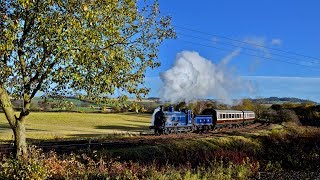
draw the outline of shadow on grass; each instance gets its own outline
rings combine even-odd
[[[139,120],[127,119],[128,120],[123,120],[130,123],[147,123],[143,120]],[[151,122],[151,117],[150,119],[150,124]],[[149,121],[148,124],[149,126]]]
[[[11,130],[11,128],[9,124],[0,124],[0,130]],[[26,127],[26,131],[29,132],[43,131],[47,131],[47,130],[32,128],[30,128]]]
[[[258,135],[252,134],[245,132],[237,131],[234,131],[230,132],[221,132],[221,135],[217,135],[218,137],[222,137],[237,136],[241,136],[245,138],[257,138],[262,136],[263,135]]]
[[[32,128],[26,128],[26,131],[29,132],[35,132],[39,131],[44,132],[49,130],[38,129]]]
[[[100,129],[113,130],[124,131],[137,132],[141,132],[149,129],[148,128],[147,126],[141,126],[137,125],[133,126],[123,125],[107,125],[105,126],[96,126],[95,129]]]
[[[72,134],[67,136],[71,138],[70,140],[74,139],[75,140],[91,138],[98,139],[105,139],[120,138],[128,136],[135,136],[132,133],[128,132],[121,132],[117,133],[101,134]]]
[[[10,124],[0,124],[0,129],[11,129],[9,125]]]
[[[126,115],[138,117],[144,117],[145,118],[150,117],[151,119],[152,114],[146,113],[142,114],[142,113],[126,112],[127,113],[121,113],[121,115]]]

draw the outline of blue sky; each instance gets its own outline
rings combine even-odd
[[[231,98],[248,98],[277,96],[280,97],[295,97],[309,99],[315,101],[320,102],[320,97],[319,93],[320,85],[320,13],[319,9],[320,5],[320,1],[313,0],[305,1],[291,1],[287,0],[277,1],[256,1],[252,0],[238,1],[225,0],[221,1],[203,0],[199,1],[165,0],[159,0],[161,15],[168,15],[172,16],[172,22],[176,27],[178,38],[175,40],[168,40],[164,42],[160,49],[159,59],[161,62],[161,67],[154,70],[148,70],[146,76],[146,85],[151,88],[151,92],[148,96],[159,96],[158,90],[161,85],[159,74],[169,69],[173,66],[177,53],[184,51],[194,51],[199,53],[203,57],[211,61],[216,64],[223,58],[237,49],[241,49],[240,54],[233,58],[228,65],[230,69],[233,69],[236,76],[251,82],[255,88],[255,92],[245,92],[230,94]],[[261,45],[257,46],[241,43],[220,37],[221,36],[246,42]],[[291,53],[284,53],[284,51],[288,51],[314,57],[316,58],[309,58]],[[277,51],[273,49],[279,49],[282,51]],[[265,45],[267,48],[260,47]]]

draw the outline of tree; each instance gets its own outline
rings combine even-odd
[[[255,112],[256,116],[257,119],[262,118],[263,118],[263,113],[265,110],[266,112],[268,108],[264,105],[259,102],[255,102],[254,104],[253,111]]]
[[[282,109],[282,106],[279,104],[274,104],[270,107],[273,111],[274,110],[278,111]]]
[[[126,94],[134,94],[139,100],[148,93],[149,89],[143,86],[145,72],[147,68],[155,68],[160,65],[157,59],[158,49],[163,40],[176,37],[174,31],[170,24],[170,17],[164,16],[160,18],[159,5],[156,1],[152,5],[145,1],[125,0],[111,0],[103,1],[99,0],[85,1],[73,0],[69,1],[59,0],[5,0],[0,2],[0,103],[14,134],[14,142],[16,149],[16,156],[20,157],[27,154],[25,131],[25,122],[30,110],[31,100],[39,91],[48,96],[59,96],[74,95],[98,102],[109,102],[119,103],[124,102],[127,98]],[[23,101],[22,110],[16,115],[11,103],[10,98],[20,99]],[[120,93],[118,98],[109,98],[116,92]]]
[[[254,103],[249,99],[243,99],[239,104],[233,107],[233,109],[240,110],[254,110]]]
[[[178,110],[181,109],[179,110],[186,109],[187,105],[187,103],[185,102],[179,102],[179,103],[175,105],[174,109],[177,110]]]

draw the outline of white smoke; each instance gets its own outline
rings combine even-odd
[[[244,81],[239,77],[233,75],[232,70],[227,68],[228,62],[234,57],[239,54],[240,50],[239,48],[221,60],[219,64],[215,64],[201,56],[197,52],[183,51],[177,54],[175,63],[173,67],[165,72],[161,73],[160,75],[163,85],[160,89],[160,96],[162,100],[171,102],[172,103],[183,102],[181,101],[190,102],[199,99],[208,98],[208,97],[217,99],[223,102],[223,103],[232,104],[232,101],[230,97],[230,93],[237,91],[250,90],[250,84]]]

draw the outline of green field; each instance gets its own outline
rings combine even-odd
[[[138,134],[142,132],[149,132],[148,127],[150,124],[151,115],[149,114],[124,113],[116,114],[83,113],[61,113],[32,112],[28,117],[26,124],[27,138],[32,140],[45,139],[56,139],[77,138],[100,137],[117,134]],[[11,130],[4,114],[0,113],[0,141],[9,140],[13,139]]]

